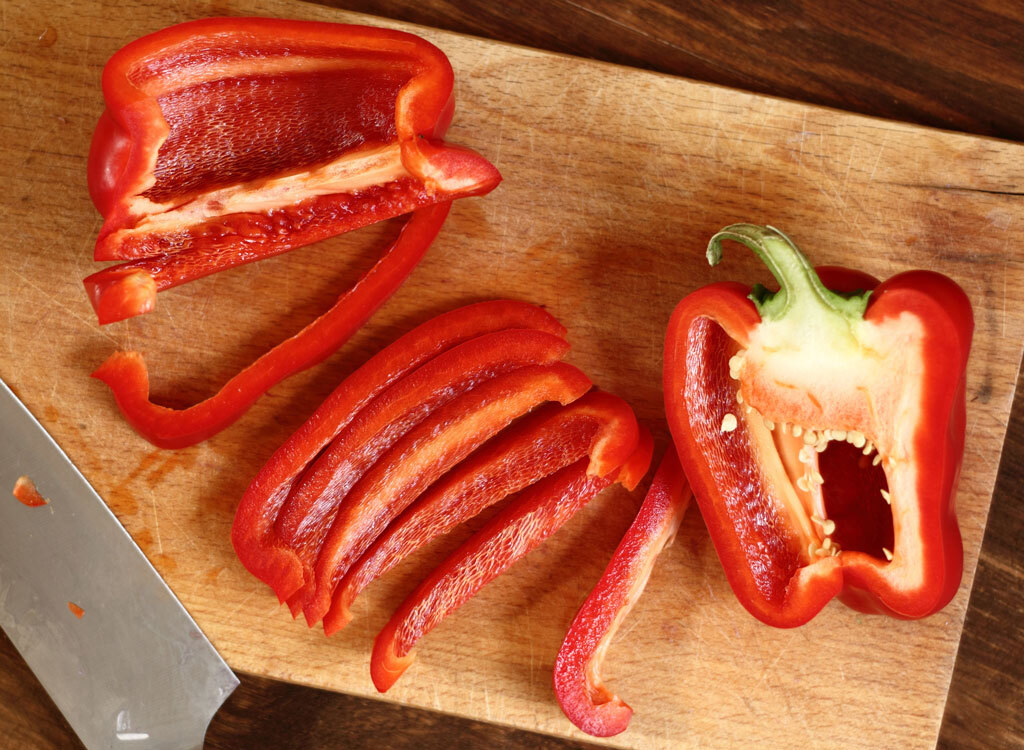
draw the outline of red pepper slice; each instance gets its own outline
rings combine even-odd
[[[715,284],[688,295],[673,313],[666,339],[664,382],[667,415],[679,455],[732,588],[745,608],[767,624],[788,628],[809,621],[834,595],[857,610],[910,618],[924,617],[943,608],[957,591],[962,571],[962,547],[953,504],[965,439],[965,372],[973,328],[972,308],[964,292],[950,279],[929,271],[905,272],[879,285],[859,273],[822,268],[818,275],[791,241],[776,229],[743,224],[730,226],[713,238],[707,254],[713,265],[721,258],[721,242],[728,238],[749,246],[766,262],[782,287],[774,295],[758,285],[751,294],[737,284]]]
[[[304,583],[302,566],[294,551],[281,544],[274,533],[274,523],[297,478],[319,454],[377,395],[410,372],[453,346],[487,333],[514,328],[531,328],[564,337],[565,330],[548,312],[527,303],[501,300],[470,305],[437,316],[404,335],[374,356],[342,382],[313,414],[270,458],[247,489],[238,507],[232,528],[232,542],[239,559],[252,574],[270,585],[283,600],[299,589]]]
[[[402,229],[400,235],[377,264],[337,301],[333,307],[294,336],[275,347],[232,378],[213,396],[188,408],[178,410],[150,402],[148,370],[139,352],[118,352],[110,356],[92,375],[109,386],[123,415],[136,431],[154,445],[163,448],[181,448],[203,441],[232,424],[269,388],[291,375],[321,362],[346,342],[398,288],[423,256],[446,218],[450,205],[446,203],[417,211]]]
[[[554,669],[554,689],[563,712],[581,730],[594,736],[606,737],[618,734],[626,729],[633,713],[631,708],[603,684],[600,674],[603,658],[617,630],[642,593],[660,552],[672,543],[692,496],[673,445],[669,445],[638,514],[620,542],[602,576],[572,622],[556,659]]]
[[[313,593],[303,601],[303,610],[310,626],[319,622],[328,611],[335,586],[390,522],[438,478],[513,421],[545,402],[554,400],[566,405],[590,390],[591,382],[580,370],[565,363],[551,365],[523,367],[485,382],[437,410],[400,439],[383,458],[366,473],[340,503],[329,533],[316,560]]]
[[[639,431],[633,411],[625,401],[605,392],[594,390],[567,406],[554,405],[540,409],[500,434],[460,464],[434,485],[399,516],[352,567],[336,588],[331,608],[324,619],[324,630],[329,636],[351,621],[350,605],[362,589],[428,541],[476,515],[487,507],[586,456],[590,458],[588,473],[593,476],[606,476],[626,462],[637,446]]]
[[[181,24],[144,37],[116,52],[102,72],[107,109],[95,130],[89,161],[89,190],[105,220],[96,245],[96,260],[153,257],[90,277],[91,298],[109,321],[112,309],[122,316],[151,310],[156,291],[229,267],[263,258],[374,222],[459,197],[486,193],[501,181],[496,169],[473,151],[440,142],[453,113],[451,66],[442,52],[424,40],[402,32],[360,26],[254,18],[216,18]]]
[[[482,382],[502,373],[530,365],[543,365],[557,362],[568,352],[569,346],[564,339],[551,333],[529,329],[511,329],[487,334],[458,345],[439,355],[388,388],[361,411],[306,470],[283,505],[275,523],[276,533],[281,542],[295,551],[303,565],[305,578],[310,586],[313,565],[334,519],[337,506],[361,477],[397,440],[439,408]],[[305,592],[279,592],[285,598],[298,593],[304,598]]]
[[[602,490],[617,480],[631,490],[642,479],[650,463],[653,444],[648,433],[642,430],[642,439],[634,454],[613,478],[588,475],[589,460],[584,458],[531,486],[442,562],[406,599],[376,638],[371,659],[371,677],[379,692],[386,692],[415,659],[414,646],[417,641],[484,586],[546,539]]]

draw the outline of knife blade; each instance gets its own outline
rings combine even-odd
[[[209,721],[239,681],[98,494],[5,383],[0,379],[0,625],[87,748],[117,748],[121,750],[175,750],[201,747]],[[12,496],[14,484],[26,475],[49,504],[30,508]]]

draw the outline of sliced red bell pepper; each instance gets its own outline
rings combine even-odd
[[[742,224],[729,227],[713,237],[707,253],[712,265],[719,261],[723,239],[746,244],[764,260],[782,287],[778,293],[732,284],[714,284],[688,295],[673,313],[666,339],[664,387],[668,420],[683,465],[732,588],[745,608],[768,624],[789,628],[810,620],[834,595],[861,611],[914,619],[936,612],[949,602],[961,581],[963,551],[953,505],[965,440],[965,372],[974,323],[968,298],[952,280],[931,271],[906,272],[878,285],[863,274],[832,269],[815,271],[787,237],[771,228]]]
[[[141,38],[115,53],[102,72],[107,108],[94,133],[89,162],[89,192],[105,219],[96,244],[95,259],[148,259],[104,271],[87,280],[91,300],[107,321],[152,310],[157,291],[230,267],[269,256],[355,228],[453,198],[486,193],[501,181],[497,170],[475,152],[440,141],[453,115],[453,73],[445,54],[421,38],[401,32],[360,26],[255,18],[213,18],[181,24]]]
[[[359,481],[339,504],[333,522],[316,561],[312,594],[303,600],[303,611],[310,626],[318,622],[328,612],[335,586],[391,521],[442,475],[513,421],[545,402],[554,401],[566,404],[576,400],[590,389],[592,383],[580,370],[564,362],[551,365],[523,367],[488,380],[440,408],[402,437]]]
[[[109,386],[123,415],[136,431],[154,445],[163,448],[182,448],[205,440],[233,423],[264,393],[278,382],[327,358],[355,333],[376,310],[394,293],[420,260],[440,229],[450,208],[450,202],[417,211],[402,229],[400,235],[373,268],[337,301],[333,307],[294,336],[275,347],[231,379],[214,395],[186,409],[175,409],[155,404],[149,398],[149,376],[142,354],[135,352],[118,352],[110,356],[92,375]]]
[[[628,489],[634,489],[649,467],[653,445],[649,433],[643,429],[640,442],[633,455],[613,476],[601,477],[588,474],[589,460],[584,458],[529,487],[442,562],[405,600],[376,638],[371,659],[371,677],[379,692],[386,692],[414,660],[415,643],[479,590],[556,531],[583,506],[612,483],[619,482]]]
[[[432,318],[383,349],[343,381],[313,414],[270,458],[247,489],[238,507],[232,528],[232,542],[239,559],[252,574],[270,585],[283,601],[304,585],[303,567],[295,551],[282,544],[275,534],[274,523],[296,480],[334,438],[379,394],[401,378],[445,351],[466,341],[492,332],[518,328],[531,328],[564,337],[565,330],[550,314],[535,306],[520,302],[500,300],[469,305]]]
[[[602,661],[617,630],[642,593],[660,552],[672,543],[692,496],[674,448],[670,443],[640,510],[619,544],[602,576],[572,622],[555,662],[553,679],[556,696],[564,713],[581,730],[594,736],[606,737],[618,734],[626,729],[633,713],[630,707],[603,684],[600,674]]]
[[[487,507],[586,456],[590,458],[588,473],[592,476],[606,476],[626,462],[635,449],[639,434],[634,412],[624,400],[605,392],[594,390],[567,406],[552,405],[538,410],[501,433],[452,470],[405,510],[369,548],[336,587],[331,607],[324,619],[325,632],[330,635],[345,626],[351,619],[351,604],[362,589],[424,544],[476,515]]]
[[[564,339],[552,333],[530,329],[510,329],[482,335],[447,350],[389,387],[364,408],[309,466],[294,485],[275,522],[277,538],[293,550],[302,562],[307,585],[311,584],[313,565],[333,521],[338,505],[361,477],[399,439],[437,409],[484,381],[524,366],[552,364],[563,358],[570,346]],[[303,599],[307,593],[301,589],[297,592],[285,592],[285,598],[298,593]]]

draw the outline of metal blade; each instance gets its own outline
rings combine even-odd
[[[201,747],[209,720],[239,682],[110,510],[48,434],[8,388],[0,380],[0,624],[88,749],[142,750]],[[21,476],[28,476],[50,504],[30,508],[12,497],[14,483]],[[85,610],[80,619],[69,610],[69,601]]]

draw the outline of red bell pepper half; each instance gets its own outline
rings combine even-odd
[[[594,736],[606,737],[618,734],[626,729],[633,713],[631,708],[603,684],[600,674],[603,658],[617,630],[642,593],[660,552],[672,543],[692,496],[673,445],[669,445],[638,514],[616,549],[604,573],[572,622],[556,659],[554,669],[554,690],[563,712],[581,730]]]
[[[303,564],[297,552],[282,542],[276,533],[275,522],[297,481],[327,446],[353,422],[365,407],[392,385],[448,350],[473,339],[495,332],[516,329],[534,329],[562,338],[566,331],[553,317],[538,307],[520,302],[501,300],[470,305],[437,316],[409,332],[378,353],[343,381],[313,414],[270,458],[247,489],[237,510],[232,530],[232,543],[240,560],[251,573],[271,586],[283,602],[296,593],[305,583]]]
[[[347,341],[398,288],[419,262],[442,226],[451,204],[445,203],[416,211],[402,229],[400,235],[374,267],[337,301],[333,307],[299,332],[262,356],[227,382],[215,395],[188,408],[174,409],[150,402],[148,370],[139,352],[118,352],[110,356],[92,375],[109,386],[123,415],[137,432],[157,447],[175,449],[201,442],[232,424],[268,389],[289,376],[323,361]]]
[[[646,472],[650,462],[653,445],[649,433],[642,431],[640,443],[628,461],[611,476],[602,477],[588,474],[590,460],[584,458],[531,486],[442,562],[406,599],[376,638],[371,659],[371,677],[379,692],[386,692],[414,660],[414,646],[417,641],[484,586],[546,539],[602,490],[617,481],[628,489],[635,488]]]
[[[399,516],[352,567],[335,589],[331,608],[324,619],[324,631],[329,635],[345,626],[351,619],[350,607],[361,590],[424,544],[476,515],[486,508],[586,456],[590,458],[588,473],[592,476],[606,476],[625,463],[634,451],[639,438],[638,426],[632,410],[626,402],[616,396],[597,390],[593,391],[566,406],[552,405],[538,410],[501,433],[443,477]]]
[[[274,255],[333,235],[454,198],[487,193],[501,180],[494,167],[473,151],[441,142],[453,114],[453,73],[445,54],[421,38],[402,32],[359,26],[259,18],[213,18],[181,24],[144,37],[116,52],[103,71],[103,89],[107,107],[94,133],[88,168],[90,195],[105,219],[95,247],[95,260],[142,259],[96,273],[85,282],[102,323],[149,311],[159,291],[220,270]]]
[[[666,338],[664,388],[668,421],[683,465],[729,581],[740,602],[760,620],[782,628],[804,624],[834,596],[858,610],[915,619],[938,611],[954,597],[962,575],[962,546],[953,506],[965,441],[965,372],[974,324],[969,299],[952,280],[930,271],[910,271],[879,284],[866,275],[841,269],[813,269],[792,242],[776,229],[739,223],[713,236],[707,252],[712,265],[720,260],[723,239],[747,244],[768,266],[782,287],[777,293],[730,283],[710,285],[683,298],[672,316]]]
[[[446,472],[513,421],[545,402],[554,401],[566,404],[576,400],[591,388],[591,381],[578,369],[564,362],[551,365],[523,367],[486,381],[440,408],[396,442],[389,452],[364,475],[341,502],[315,564],[312,595],[303,601],[303,610],[310,626],[320,621],[329,610],[335,587],[352,566],[394,518]]]

